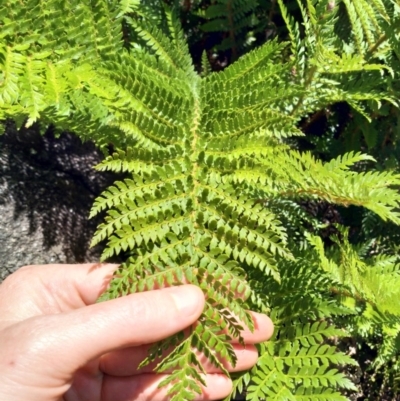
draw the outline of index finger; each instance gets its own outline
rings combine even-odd
[[[0,302],[0,315],[3,322],[15,322],[42,315],[60,313],[70,311],[93,304],[106,289],[118,265],[110,264],[57,264],[24,266],[6,278],[0,286],[0,298],[8,302]]]

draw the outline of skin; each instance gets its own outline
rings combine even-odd
[[[202,311],[204,304],[204,295],[196,286],[188,285],[136,294],[98,304],[96,300],[106,288],[117,265],[84,264],[80,265],[47,265],[23,267],[6,279],[0,286],[0,399],[10,401],[125,401],[166,400],[166,389],[157,387],[167,374],[154,374],[151,366],[139,370],[138,365],[146,355],[148,347],[153,343],[185,328],[196,322]],[[256,363],[257,351],[253,344],[267,340],[272,335],[273,326],[268,316],[253,313],[256,329],[253,333],[247,330],[242,333],[247,343],[245,348],[236,343],[232,344],[239,359],[235,368],[226,363],[229,372],[248,369]],[[205,388],[197,400],[218,400],[228,395],[232,387],[231,380],[206,363]]]

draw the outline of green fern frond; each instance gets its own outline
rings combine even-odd
[[[121,18],[117,16],[117,6],[107,1],[99,1],[94,5],[87,2],[71,1],[61,5],[55,0],[47,1],[45,8],[39,0],[26,0],[20,3],[13,0],[0,6],[2,22],[0,57],[2,76],[0,84],[0,118],[14,117],[19,118],[24,114],[28,119],[26,125],[30,125],[40,117],[46,118],[52,116],[65,116],[77,112],[76,120],[80,119],[78,110],[74,110],[74,91],[84,90],[85,85],[77,69],[86,63],[99,63],[122,49],[120,30]],[[96,110],[93,104],[91,110]],[[62,18],[63,24],[58,23]]]
[[[326,104],[331,104],[335,102],[346,101],[356,110],[367,118],[369,114],[364,111],[365,101],[374,100],[379,104],[383,99],[397,104],[396,98],[389,92],[384,90],[382,75],[387,75],[384,80],[390,87],[394,69],[387,63],[381,63],[382,59],[390,58],[391,51],[396,48],[395,30],[397,26],[393,12],[388,20],[388,8],[378,2],[368,3],[363,0],[345,0],[343,4],[347,12],[347,22],[338,11],[341,6],[337,4],[330,10],[325,1],[309,2],[305,5],[299,0],[298,4],[302,15],[302,22],[306,31],[304,37],[299,37],[300,29],[295,26],[283,2],[279,2],[281,10],[292,45],[291,49],[293,57],[292,80],[303,90],[292,110],[292,116],[299,116],[324,108]],[[360,90],[354,91],[354,95],[349,95],[361,77],[357,73],[371,72],[371,81],[363,78],[363,83],[370,82],[372,87],[359,85]],[[350,20],[351,27],[350,32],[342,33],[343,27],[348,26]],[[371,87],[380,89],[380,95]],[[387,45],[390,37],[393,45]],[[346,90],[335,90],[344,86]],[[325,100],[321,102],[323,97],[322,93],[326,95]]]
[[[336,370],[330,368],[330,364],[354,364],[353,360],[349,357],[336,351],[335,347],[327,345],[311,345],[316,343],[321,344],[321,337],[328,337],[333,333],[340,336],[344,333],[334,329],[327,329],[329,325],[316,323],[311,326],[302,327],[297,326],[294,334],[293,326],[278,328],[279,341],[272,340],[262,348],[262,355],[252,373],[252,384],[247,388],[249,400],[266,398],[271,399],[280,399],[282,392],[290,394],[290,399],[297,399],[297,393],[304,394],[305,389],[311,390],[311,394],[317,394],[322,387],[333,388],[355,389],[353,383]],[[287,334],[291,340],[284,339]]]
[[[295,151],[291,151],[284,156],[285,162],[281,163],[275,162],[286,153],[276,154],[276,160],[264,159],[260,161],[260,166],[256,165],[257,159],[233,173],[234,182],[241,183],[248,181],[254,185],[258,185],[258,194],[266,199],[273,194],[280,196],[297,197],[313,197],[323,199],[329,202],[341,204],[345,206],[352,205],[361,205],[373,211],[385,220],[388,219],[395,222],[399,222],[399,216],[396,210],[399,206],[397,191],[388,188],[399,183],[400,176],[388,172],[382,173],[371,172],[356,174],[347,168],[352,156],[346,156],[347,162],[340,159],[324,164],[314,159],[309,152],[301,154]],[[369,156],[359,155],[352,160],[372,160]],[[308,174],[313,171],[312,177]]]
[[[399,265],[393,262],[393,257],[373,259],[364,259],[359,255],[357,251],[348,241],[348,229],[338,226],[341,239],[336,235],[331,237],[332,241],[337,245],[336,249],[330,251],[330,257],[327,257],[320,238],[315,236],[308,236],[308,239],[316,251],[318,255],[320,266],[323,270],[331,276],[338,287],[343,287],[337,291],[349,297],[353,297],[356,301],[365,303],[370,305],[364,310],[361,320],[365,318],[370,324],[374,321],[378,324],[397,324],[399,321],[400,309],[395,301],[399,296],[398,286],[397,283],[400,279],[400,274]]]
[[[127,20],[140,38],[145,42],[146,46],[159,56],[159,60],[166,64],[171,68],[175,70],[181,71],[190,76],[195,74],[193,69],[191,60],[187,50],[187,46],[180,28],[172,15],[169,16],[172,39],[166,37],[160,29],[146,22],[139,23],[129,17]]]
[[[254,26],[256,19],[254,13],[259,3],[255,0],[218,0],[210,5],[204,10],[199,10],[198,14],[206,20],[200,27],[205,32],[225,32],[226,36],[219,44],[215,46],[216,50],[225,50],[230,49],[234,55],[234,58],[237,58],[238,50],[246,45],[246,33]]]
[[[298,24],[294,22],[293,18],[290,15],[283,1],[284,0],[278,0],[278,2],[281,12],[282,17],[284,20],[289,33],[290,40],[291,44],[291,49],[292,53],[296,60],[300,61],[304,57],[301,57],[303,52],[302,49],[302,45],[300,37],[300,32]]]
[[[230,338],[239,335],[239,323],[221,311],[229,310],[251,327],[243,304],[236,299],[235,293],[258,304],[270,301],[263,299],[256,285],[248,286],[246,274],[251,282],[258,274],[280,280],[279,260],[292,258],[285,229],[275,214],[265,206],[269,197],[314,197],[346,205],[354,204],[370,208],[382,217],[397,221],[398,194],[389,187],[398,184],[400,178],[390,173],[356,173],[349,168],[355,164],[371,161],[370,157],[359,154],[350,154],[326,164],[319,162],[310,155],[288,150],[280,143],[281,137],[299,134],[295,118],[290,115],[285,105],[304,93],[296,86],[288,87],[285,78],[289,72],[288,66],[275,65],[276,56],[283,48],[274,41],[253,52],[222,72],[210,74],[203,79],[187,70],[187,65],[175,59],[174,43],[154,28],[145,27],[142,34],[153,55],[153,59],[141,49],[132,57],[125,56],[125,69],[132,78],[121,78],[117,64],[105,75],[121,89],[109,100],[99,93],[114,119],[116,126],[129,135],[125,139],[132,149],[109,156],[98,168],[129,172],[130,177],[116,183],[97,199],[91,215],[108,209],[106,218],[95,235],[93,244],[108,240],[102,259],[125,252],[130,256],[112,282],[107,297],[114,298],[128,293],[187,282],[199,285],[207,295],[207,310],[218,314],[218,321],[225,327]],[[297,389],[311,386],[322,393],[321,388],[354,388],[342,374],[326,366],[352,362],[350,358],[340,354],[332,347],[320,343],[332,330],[322,325],[296,321],[298,339],[269,344],[272,348],[265,355],[265,362],[276,359],[274,347],[280,352],[267,389],[272,393],[276,389],[294,397]],[[306,305],[300,298],[289,307],[276,310],[282,338],[290,333],[287,328],[301,311],[310,318],[317,318],[319,308],[326,316],[344,309],[319,300]],[[187,341],[187,353],[193,347],[200,348],[217,367],[219,359],[212,359],[212,349],[217,343],[221,354],[230,359],[228,339],[209,337],[192,333]],[[179,397],[181,374],[198,386],[200,379],[189,369],[195,369],[195,364],[183,373],[176,371],[170,380],[173,385],[172,395]],[[274,88],[274,94],[262,90],[259,95],[253,91],[261,80]],[[167,365],[179,369],[183,349]],[[260,389],[249,384],[250,394],[258,394]],[[225,92],[226,96],[216,98],[213,94]],[[131,99],[124,106],[121,99]],[[208,321],[216,321],[215,313]],[[142,32],[138,22],[135,30]]]
[[[155,360],[170,344],[177,348],[158,365],[158,371],[172,370],[166,382],[173,400],[192,400],[204,384],[198,350],[226,375],[222,361],[236,362],[230,339],[240,338],[243,326],[254,327],[248,308],[270,313],[277,327],[274,339],[260,346],[262,357],[250,376],[241,375],[235,385],[239,390],[247,386],[249,399],[292,400],[343,400],[340,390],[355,388],[335,366],[355,363],[329,342],[346,334],[338,316],[349,315],[364,334],[376,326],[394,330],[399,323],[397,308],[391,305],[399,295],[397,290],[383,292],[388,281],[398,282],[398,267],[382,260],[375,264],[360,257],[355,248],[338,236],[332,238],[338,252],[328,253],[319,237],[306,233],[321,228],[297,200],[315,200],[367,208],[383,218],[399,224],[399,175],[391,172],[364,172],[364,166],[372,162],[372,157],[353,152],[324,163],[307,152],[294,151],[289,145],[295,136],[303,135],[298,123],[310,113],[332,103],[345,101],[362,114],[369,102],[397,102],[390,80],[397,70],[377,58],[373,43],[385,33],[382,20],[392,20],[383,2],[344,1],[354,31],[347,46],[336,32],[339,16],[322,1],[298,2],[306,36],[288,12],[283,1],[278,1],[287,26],[290,46],[273,39],[220,72],[196,75],[178,19],[166,9],[162,27],[158,26],[159,16],[150,17],[135,1],[66,2],[60,11],[55,0],[46,3],[46,11],[55,18],[65,12],[65,28],[46,20],[38,0],[25,0],[23,4],[33,10],[31,18],[19,8],[0,6],[0,16],[6,15],[1,34],[0,118],[28,119],[28,125],[38,119],[82,132],[82,138],[93,138],[103,147],[111,143],[116,151],[96,168],[125,174],[96,199],[90,217],[103,212],[107,215],[94,236],[92,245],[107,241],[102,260],[119,254],[125,257],[102,300],[117,298],[126,294],[187,283],[198,285],[206,295],[206,306],[197,326],[189,328],[188,336],[177,335],[156,345],[148,360]],[[247,25],[255,2],[220,0],[206,11],[214,24],[223,16],[239,18],[239,29]],[[121,20],[132,28],[138,40],[129,49],[122,47]],[[389,339],[385,356],[393,354]],[[284,56],[290,50],[293,58],[289,63]],[[44,23],[39,33],[38,20]],[[228,6],[237,7],[226,13]]]
[[[118,17],[124,15],[126,15],[135,11],[138,10],[140,4],[140,0],[120,0],[119,5],[119,12]]]
[[[258,363],[252,370],[250,376],[239,377],[239,381],[246,380],[247,392],[247,399],[253,400],[264,399],[331,399],[346,400],[340,389],[354,389],[354,385],[344,375],[331,367],[335,365],[353,365],[357,364],[350,357],[336,350],[330,341],[349,335],[344,329],[335,326],[334,321],[339,317],[347,315],[351,318],[355,313],[330,296],[334,280],[317,267],[320,259],[307,250],[302,250],[297,256],[296,262],[283,261],[280,265],[282,280],[280,286],[268,280],[261,281],[257,272],[252,273],[255,282],[250,281],[255,294],[251,300],[257,304],[257,297],[264,297],[262,303],[270,308],[270,315],[275,323],[274,337],[268,342],[261,345],[260,352],[261,356]]]
[[[160,386],[171,386],[167,393],[171,396],[171,401],[177,401],[183,399],[191,401],[196,397],[196,393],[201,394],[202,392],[199,384],[205,385],[204,380],[197,369],[205,373],[199,360],[198,359],[191,346],[191,342],[189,339],[184,341],[179,345],[175,349],[168,357],[164,359],[162,363],[158,365],[157,369],[160,373],[168,369],[179,367],[181,368],[176,370],[160,383]]]
[[[2,79],[0,95],[0,99],[2,104],[7,104],[14,105],[18,98],[18,75],[22,73],[23,69],[23,65],[24,59],[22,55],[13,51],[10,47],[1,47],[2,62],[2,66],[1,71]]]
[[[295,398],[296,401],[346,401],[349,399],[331,389],[323,388],[318,389],[316,388],[306,388],[298,387],[300,388],[296,391]]]

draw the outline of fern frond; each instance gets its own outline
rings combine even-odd
[[[191,63],[191,61],[187,53],[187,45],[183,40],[183,36],[178,27],[175,21],[171,21],[170,28],[173,29],[173,40],[172,40],[165,36],[161,30],[156,27],[144,22],[140,24],[131,18],[126,19],[139,36],[146,44],[146,46],[159,56],[160,60],[168,65],[171,69],[182,71],[192,77],[194,73]]]
[[[279,196],[305,196],[321,198],[327,201],[347,206],[351,204],[363,206],[373,211],[381,217],[399,223],[398,206],[398,193],[388,187],[399,184],[400,176],[387,172],[383,173],[373,172],[356,174],[348,170],[348,165],[340,158],[324,165],[312,157],[310,153],[300,153],[293,151],[288,155],[284,164],[277,163],[267,160],[263,161],[265,170],[251,168],[241,169],[234,173],[234,179],[238,182],[244,182],[247,176],[252,183],[262,185],[261,190],[265,190],[265,199],[270,194],[278,191]],[[279,184],[275,184],[275,188],[269,185],[271,174],[285,183],[286,191],[279,192]],[[358,155],[354,160],[371,160],[371,157]],[[313,171],[313,175],[309,176],[309,171]]]
[[[371,157],[360,154],[350,154],[325,164],[304,153],[289,151],[281,144],[278,132],[297,133],[296,118],[291,117],[278,98],[286,88],[283,77],[289,69],[274,66],[274,56],[281,48],[273,41],[220,73],[209,74],[205,79],[182,72],[188,67],[174,61],[173,55],[164,53],[174,45],[162,36],[145,37],[159,64],[153,60],[149,64],[168,74],[169,80],[141,69],[142,59],[127,58],[136,83],[124,85],[130,91],[123,98],[131,98],[128,106],[107,104],[122,128],[133,122],[137,130],[134,142],[130,140],[131,150],[117,153],[109,158],[98,168],[129,172],[131,176],[111,187],[96,201],[92,214],[108,209],[107,216],[94,238],[94,243],[108,239],[103,259],[125,252],[131,256],[112,282],[108,295],[112,298],[125,294],[185,282],[196,283],[206,293],[209,310],[219,310],[218,319],[232,338],[240,333],[238,322],[221,312],[228,309],[249,325],[242,303],[234,299],[237,292],[259,304],[263,299],[255,284],[251,291],[244,274],[251,280],[259,274],[280,281],[279,260],[292,258],[285,229],[274,213],[264,206],[270,197],[314,197],[346,205],[354,204],[370,208],[382,217],[397,221],[398,194],[389,187],[399,184],[399,177],[390,173],[356,173],[350,169],[355,163],[371,162]],[[293,396],[300,386],[311,386],[322,392],[321,388],[352,388],[351,383],[340,374],[326,366],[353,362],[347,357],[337,353],[334,347],[319,344],[333,331],[323,325],[296,321],[297,339],[275,344],[280,353],[268,389],[273,394],[275,388]],[[289,335],[291,326],[300,310],[309,318],[317,318],[318,308],[327,315],[342,312],[342,307],[320,301],[308,304],[299,298],[274,319],[281,324],[281,337]],[[196,337],[196,346],[212,358],[211,350],[218,342],[221,355],[229,356],[229,346],[222,337],[219,343],[215,337]],[[278,97],[263,90],[258,97],[253,95],[253,81],[264,79],[277,87]],[[301,92],[295,86],[287,98],[295,99]],[[228,89],[228,94],[217,99],[211,94]],[[109,78],[121,86],[122,80],[115,74]],[[187,370],[186,374],[195,382],[200,380]],[[182,390],[176,381],[173,393]],[[276,352],[271,348],[268,359]],[[147,149],[141,149],[145,142]]]
[[[201,29],[205,32],[226,32],[226,36],[219,44],[215,46],[216,50],[225,50],[230,49],[236,59],[239,50],[246,45],[246,35],[250,29],[254,26],[255,18],[254,13],[257,7],[257,1],[253,0],[218,0],[199,12],[197,13],[207,21],[201,25]]]
[[[306,338],[313,338],[313,331],[318,329],[319,325],[315,324],[301,329],[299,339],[296,334],[293,341],[280,340],[276,343],[272,340],[266,345],[256,366],[252,371],[252,383],[248,388],[248,396],[250,400],[263,398],[280,399],[282,392],[290,395],[290,399],[297,400],[297,393],[304,394],[305,389],[311,389],[311,393],[318,393],[322,387],[335,388],[355,389],[353,383],[336,370],[328,368],[331,363],[344,364],[354,363],[350,358],[343,354],[338,353],[335,348],[327,345],[320,346],[316,345],[310,345]],[[319,335],[330,335],[322,327]],[[279,335],[285,334],[285,327]],[[280,341],[286,342],[281,345]]]
[[[3,108],[5,104],[14,104],[17,100],[19,96],[18,79],[18,75],[23,73],[24,65],[24,57],[20,54],[13,51],[11,47],[0,47],[2,58],[2,67],[1,69],[2,81],[0,93],[0,104]]]
[[[43,80],[42,75],[44,68],[44,64],[42,61],[28,58],[26,60],[26,68],[25,72],[26,76],[26,79],[21,86],[23,92],[27,96],[22,96],[20,101],[22,106],[27,109],[28,113],[28,118],[27,127],[31,126],[38,118],[40,115],[40,111],[44,108],[43,96],[38,90],[41,85]]]
[[[119,5],[119,12],[118,17],[124,15],[131,13],[137,10],[138,9],[140,4],[140,0],[120,0]]]
[[[349,19],[352,25],[352,31],[356,46],[358,54],[364,54],[366,50],[366,46],[364,40],[363,24],[359,16],[355,7],[354,2],[347,0],[343,0],[345,4],[348,13]]]
[[[38,119],[81,132],[82,138],[94,138],[99,145],[116,149],[96,168],[124,174],[95,201],[90,217],[103,212],[106,216],[93,238],[93,244],[107,241],[102,260],[121,254],[126,260],[116,273],[102,301],[133,293],[187,283],[198,285],[206,296],[206,307],[196,327],[190,328],[187,337],[177,335],[157,345],[148,358],[154,360],[171,344],[177,348],[157,366],[159,371],[172,370],[165,382],[173,400],[193,399],[204,384],[202,361],[197,356],[197,351],[227,375],[223,362],[237,362],[230,340],[241,337],[242,326],[254,327],[248,308],[270,313],[277,327],[274,339],[260,346],[262,355],[251,376],[242,375],[235,386],[247,386],[249,399],[342,400],[341,389],[353,389],[353,385],[335,366],[355,363],[329,343],[347,333],[338,323],[341,315],[351,315],[352,322],[365,334],[374,326],[394,330],[399,325],[397,308],[393,304],[399,291],[383,291],[388,282],[398,282],[398,267],[381,260],[374,265],[360,257],[350,244],[337,236],[331,237],[338,250],[333,256],[325,248],[321,239],[306,232],[321,228],[297,200],[315,200],[367,208],[382,218],[399,224],[399,174],[364,170],[373,157],[353,152],[324,163],[308,153],[290,149],[289,143],[302,134],[298,120],[335,102],[346,102],[362,114],[370,102],[398,104],[390,82],[397,69],[380,59],[386,48],[375,53],[373,42],[383,34],[395,41],[384,28],[391,18],[384,3],[344,0],[353,32],[347,43],[336,32],[340,18],[321,1],[298,2],[305,35],[289,14],[283,1],[278,1],[287,27],[291,48],[273,39],[220,72],[197,75],[189,54],[185,38],[174,14],[158,5],[156,17],[133,1],[70,1],[57,8],[57,1],[21,0],[32,12],[32,17],[19,8],[0,6],[2,22],[0,57],[0,118],[28,119],[28,125]],[[237,18],[239,31],[249,24],[256,2],[220,0],[208,8],[209,30],[227,18]],[[120,22],[130,27],[138,42],[123,48]],[[238,37],[230,25],[231,49]],[[55,26],[61,14],[65,14],[65,27]],[[384,356],[393,354],[389,339]],[[293,60],[283,57],[291,50]],[[356,309],[359,301],[366,309]]]
[[[25,0],[20,2],[12,1],[0,6],[0,13],[2,21],[2,45],[0,50],[3,79],[0,88],[0,109],[14,105],[5,117],[16,116],[24,113],[28,118],[27,124],[30,125],[40,117],[54,117],[54,109],[60,120],[74,111],[73,97],[65,96],[69,92],[83,89],[85,85],[78,76],[74,76],[74,68],[84,64],[109,58],[122,49],[120,30],[121,18],[117,16],[117,6],[107,1],[98,1],[95,6],[89,2],[72,1],[61,4],[55,0],[48,1],[45,6],[38,0]],[[80,118],[77,110],[76,121]],[[62,17],[63,23],[58,23]]]
[[[284,0],[278,0],[278,2],[281,12],[282,17],[284,20],[289,33],[290,40],[291,44],[291,49],[292,53],[297,60],[301,58],[301,45],[300,32],[298,24],[294,22],[293,18],[290,15],[283,1]]]

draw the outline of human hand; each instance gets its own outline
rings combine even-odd
[[[166,375],[153,373],[149,367],[138,370],[137,366],[146,355],[149,345],[189,326],[197,320],[204,307],[203,293],[196,286],[186,285],[136,294],[97,304],[95,302],[108,285],[116,266],[86,264],[82,265],[46,265],[25,267],[8,277],[0,286],[0,401],[125,401],[166,400],[166,389],[157,387]],[[238,360],[235,368],[227,366],[229,371],[247,370],[257,362],[257,351],[253,344],[266,340],[272,335],[273,325],[267,316],[253,313],[256,330],[252,333],[246,330],[243,334],[247,347],[234,344]],[[231,392],[231,380],[207,364],[205,380],[207,387],[203,388],[202,400],[214,400],[223,398]]]

